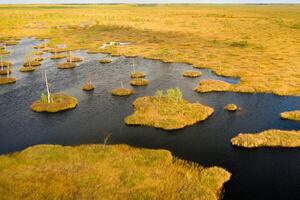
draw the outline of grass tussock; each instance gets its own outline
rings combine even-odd
[[[0,68],[0,75],[4,75],[11,74],[11,70],[3,69],[2,71]]]
[[[300,147],[300,131],[292,131],[278,130],[274,130],[270,129],[272,130],[267,130],[260,133],[253,133],[255,134],[247,133],[239,134],[235,137],[231,139],[231,144],[236,146],[249,148],[262,147]]]
[[[226,110],[233,112],[237,110],[238,109],[237,105],[233,104],[228,104],[223,108]]]
[[[7,46],[13,46],[18,44],[18,41],[10,40],[11,41],[6,41],[3,43]]]
[[[43,95],[41,96],[40,100],[33,102],[31,106],[31,109],[36,112],[50,112],[52,113],[61,111],[75,108],[77,106],[78,102],[76,98],[60,93],[52,93],[51,96],[51,101],[52,102],[48,103],[47,98],[47,96]]]
[[[22,67],[18,70],[21,72],[32,72],[36,70],[37,68],[38,67],[34,67],[30,66],[32,67]]]
[[[39,56],[35,58],[34,57],[34,61],[40,62],[44,60],[44,58],[40,56]]]
[[[112,62],[112,60],[107,58],[102,58],[104,59],[100,59],[99,62],[102,64],[107,64]]]
[[[181,74],[185,77],[188,77],[193,78],[198,77],[202,75],[202,73],[197,71],[188,70],[188,71],[183,72],[183,74]]]
[[[67,58],[67,62],[82,62],[83,60],[83,58],[79,57],[72,56]]]
[[[67,58],[67,55],[65,54],[55,54],[51,56],[50,55],[50,59],[54,60]]]
[[[116,88],[111,91],[111,94],[115,96],[128,96],[134,93],[134,90],[128,88],[124,88],[120,87],[122,88]]]
[[[87,83],[83,85],[82,90],[87,91],[91,91],[95,89],[95,86],[94,85],[90,83]]]
[[[68,146],[52,145],[37,145],[13,154],[0,156],[0,196],[10,199],[18,200],[25,199],[52,199],[80,199],[84,200],[97,199],[126,199],[130,200],[137,199],[165,199],[172,200],[183,199],[216,200],[220,199],[223,184],[229,180],[232,175],[227,171],[219,167],[213,167],[205,168],[194,163],[184,161],[173,157],[169,151],[165,150],[153,150],[130,147],[126,145],[84,145],[72,147]]]
[[[134,86],[145,86],[149,84],[149,81],[147,79],[141,78],[133,78],[130,82],[131,85]]]
[[[9,84],[15,83],[16,82],[16,78],[12,77],[0,77],[0,85]]]
[[[130,74],[131,78],[144,78],[146,76],[143,72],[137,71],[132,72]]]
[[[124,120],[127,125],[141,125],[152,126],[157,128],[161,128],[165,130],[171,130],[180,129],[204,120],[213,114],[213,108],[203,105],[199,103],[189,103],[183,98],[180,90],[177,88],[175,89],[168,89],[165,94],[161,91],[157,91],[154,96],[149,96],[137,98],[133,103],[135,112],[131,115],[126,117]]]
[[[5,49],[0,49],[0,55],[6,55],[10,54],[10,51],[4,50]]]
[[[195,91],[203,93],[209,92],[222,91],[227,91],[230,87],[232,85],[224,81],[209,79],[205,79],[207,80],[202,80],[199,84],[195,89]]]
[[[12,63],[7,61],[2,61],[4,62],[0,63],[0,67],[11,67],[12,65]]]
[[[284,119],[299,121],[300,121],[300,110],[296,110],[292,111],[282,112],[280,115],[281,118]]]
[[[32,60],[34,61],[25,62],[23,65],[23,67],[37,67],[41,65],[40,61],[37,59]]]
[[[64,63],[59,63],[58,65],[58,69],[72,69],[76,67],[77,66],[76,63],[72,62],[66,62]]]

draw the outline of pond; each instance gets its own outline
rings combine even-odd
[[[118,97],[110,95],[111,88],[119,87],[122,81],[126,87],[132,88],[129,84],[132,67],[132,58],[120,57],[112,57],[113,62],[108,64],[100,64],[99,59],[107,56],[103,54],[88,54],[84,51],[77,51],[73,53],[77,56],[82,56],[85,60],[77,68],[69,70],[57,70],[57,63],[64,61],[53,61],[49,59],[49,54],[44,54],[45,60],[39,68],[33,73],[22,73],[17,70],[23,64],[26,53],[30,52],[33,46],[42,43],[32,38],[21,40],[19,45],[7,48],[13,52],[5,59],[14,63],[12,76],[17,78],[16,84],[0,86],[0,154],[12,152],[37,144],[50,144],[73,145],[95,143],[102,143],[105,136],[110,134],[109,143],[114,144],[122,143],[139,147],[168,149],[177,157],[199,163],[206,166],[220,166],[225,168],[233,174],[231,180],[225,184],[223,199],[229,200],[234,199],[252,200],[265,199],[293,199],[300,196],[300,149],[262,148],[250,150],[231,146],[230,139],[241,132],[257,132],[272,128],[290,130],[300,130],[300,123],[280,119],[279,114],[284,111],[300,109],[300,97],[281,97],[268,94],[209,93],[205,94],[196,93],[193,89],[198,84],[200,80],[208,78],[222,80],[232,83],[238,83],[240,79],[217,76],[209,70],[203,69],[193,69],[202,72],[202,76],[194,79],[182,77],[182,72],[193,68],[189,65],[176,63],[168,64],[159,61],[145,59],[138,57],[135,60],[137,70],[145,72],[150,84],[145,87],[134,88],[136,93],[128,97]],[[181,130],[169,132],[150,127],[134,126],[126,126],[122,119],[133,112],[132,102],[139,96],[152,95],[159,89],[166,89],[179,86],[188,101],[201,103],[213,107],[216,112],[207,120]],[[37,100],[45,89],[43,74],[46,69],[52,92],[63,92],[73,96],[80,100],[77,109],[54,114],[36,113],[31,111],[30,106],[33,101]],[[86,82],[85,76],[90,73],[96,90],[88,93],[81,90],[82,85]],[[228,112],[222,108],[229,103],[237,104],[242,110],[234,113]]]

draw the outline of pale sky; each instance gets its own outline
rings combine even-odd
[[[300,0],[0,0],[0,4],[18,4],[37,3],[35,4],[42,3],[296,3],[300,4]]]

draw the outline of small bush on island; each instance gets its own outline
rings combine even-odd
[[[76,67],[77,66],[76,63],[70,62],[65,62],[67,63],[62,63],[58,64],[58,69],[72,69]]]
[[[282,112],[280,115],[281,118],[284,119],[299,121],[300,121],[300,110],[296,110],[292,111]]]
[[[112,62],[112,60],[108,58],[102,58],[104,59],[100,59],[99,62],[102,64],[107,64]]]
[[[0,189],[0,196],[4,197],[8,199],[21,200],[25,196],[29,199],[58,199],[80,199],[84,200],[97,199],[135,199],[139,200],[146,199],[165,199],[172,200],[186,198],[184,199],[213,200],[217,200],[221,198],[223,184],[230,180],[231,174],[223,168],[217,167],[203,167],[197,164],[179,159],[172,156],[171,152],[166,150],[155,150],[131,147],[127,145],[110,145],[93,144],[89,145],[72,146],[50,145],[39,145],[28,148],[22,151],[7,155],[0,156],[0,185],[6,185]],[[29,188],[28,190],[16,188]]]
[[[197,71],[188,70],[188,71],[183,72],[183,74],[182,75],[186,77],[194,78],[198,77],[202,75],[202,73]]]
[[[247,148],[266,147],[300,147],[300,131],[289,131],[281,130],[269,129],[271,130],[267,130],[260,133],[253,133],[255,134],[247,133],[241,133],[237,136],[231,139],[231,144],[235,146],[243,147]]]
[[[87,91],[91,91],[95,89],[95,87],[92,83],[92,78],[90,73],[89,75],[88,73],[87,78],[88,81],[83,85],[82,90]]]
[[[62,93],[50,93],[50,87],[48,81],[47,74],[45,71],[45,81],[47,93],[47,95],[43,94],[43,92],[40,98],[40,99],[32,103],[31,108],[33,111],[38,112],[48,112],[53,113],[66,110],[75,108],[77,106],[78,102],[76,98],[66,95]]]
[[[141,78],[135,78],[131,80],[130,83],[131,85],[136,86],[145,86],[149,84],[147,83],[149,83],[147,79]]]
[[[206,119],[213,114],[213,108],[203,105],[199,103],[190,103],[185,100],[182,96],[182,94],[179,88],[174,89],[168,89],[165,94],[161,91],[156,92],[155,96],[151,96],[141,97],[135,100],[133,104],[135,110],[133,114],[129,116],[127,116],[124,120],[127,125],[141,125],[152,126],[157,128],[161,128],[165,130],[171,130],[180,129]]]
[[[233,104],[228,104],[223,108],[226,110],[233,112],[237,110],[238,109],[237,105]]]

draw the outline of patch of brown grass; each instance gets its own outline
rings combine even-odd
[[[77,66],[76,63],[72,62],[66,62],[64,63],[59,63],[58,65],[58,69],[72,69],[76,67]]]
[[[300,110],[296,110],[292,111],[282,112],[280,115],[281,118],[284,119],[299,121],[300,121]]]
[[[134,93],[135,92],[131,89],[127,88],[116,88],[112,90],[111,93],[112,95],[117,96],[128,96]]]
[[[131,85],[134,86],[145,86],[149,84],[149,81],[147,79],[141,78],[133,78],[130,82]]]
[[[12,77],[0,77],[0,85],[9,84],[15,83],[16,82],[16,78]]]

